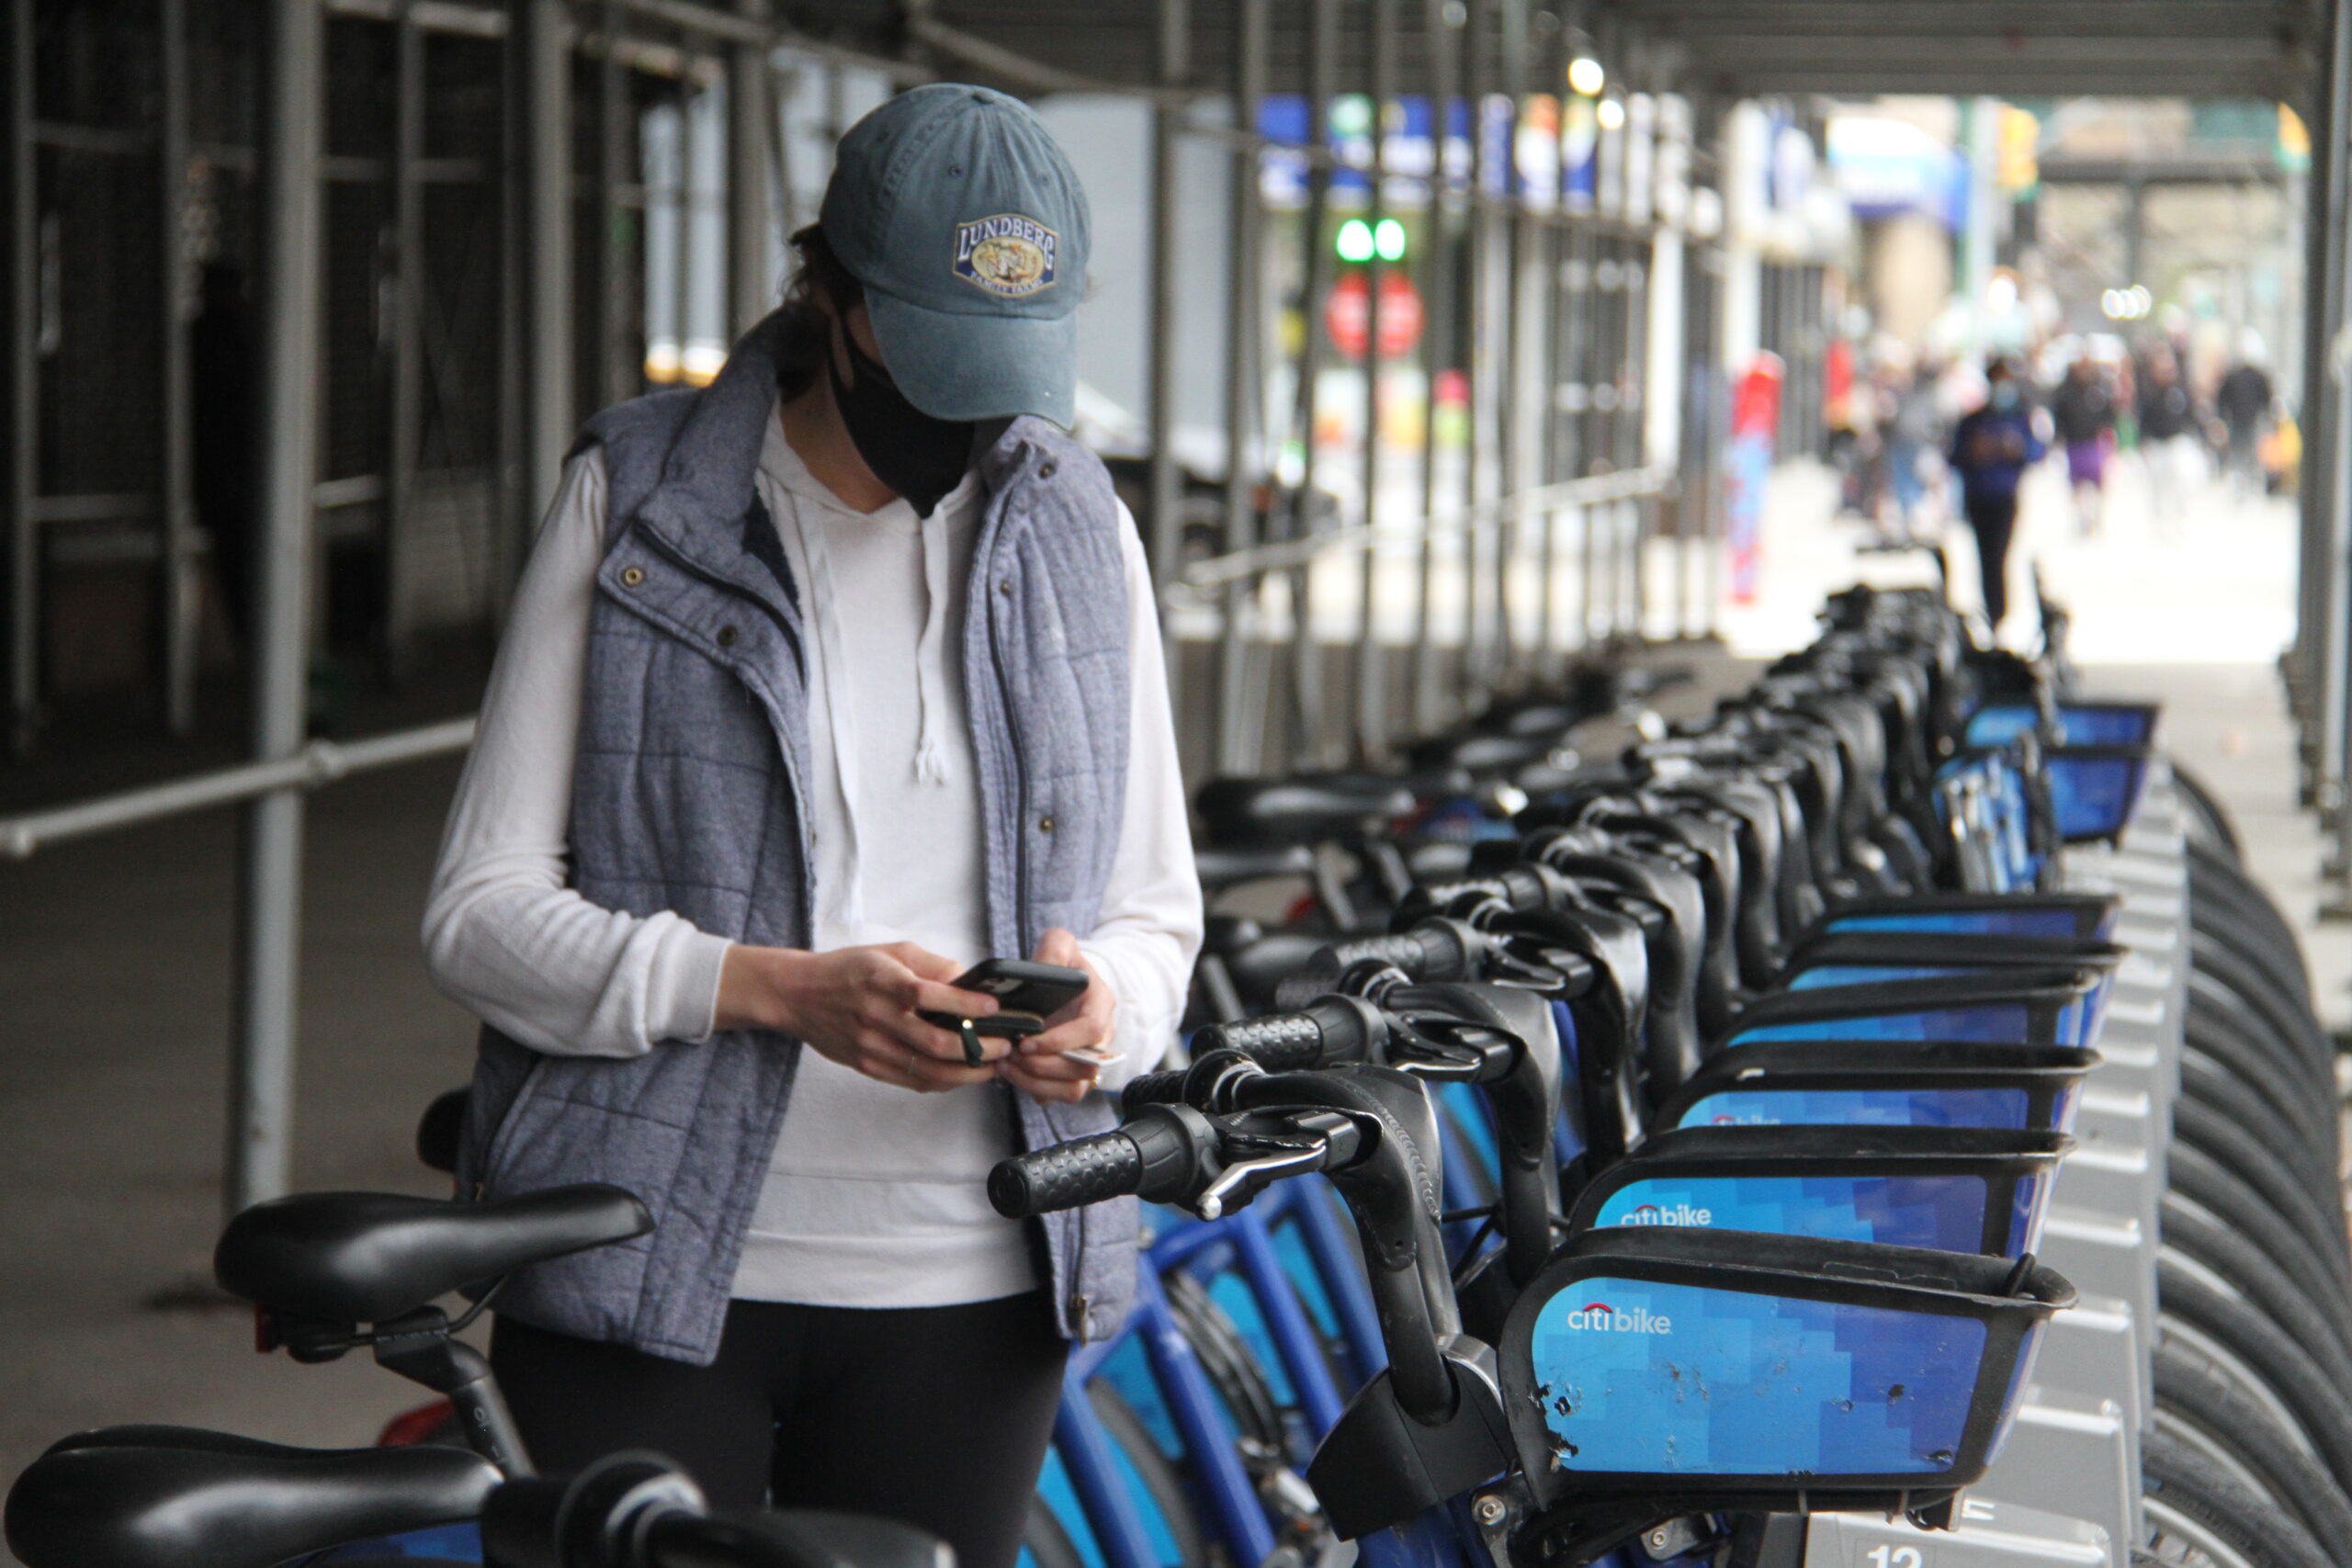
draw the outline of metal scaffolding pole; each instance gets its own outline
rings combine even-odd
[[[640,387],[642,355],[622,351],[619,311],[625,290],[617,238],[621,231],[623,208],[619,193],[624,182],[642,186],[642,171],[630,171],[628,161],[631,142],[627,71],[616,50],[607,46],[599,60],[596,208],[599,229],[597,297],[595,311],[600,399],[609,406],[632,397]],[[619,37],[621,19],[619,0],[603,0],[601,29],[607,41]],[[633,231],[643,241],[644,208],[640,201]]]
[[[773,113],[767,45],[741,41],[729,49],[728,172],[728,268],[729,307],[726,333],[729,342],[766,315],[777,302],[771,284],[773,206],[767,161]],[[769,0],[736,0],[737,12],[746,19],[764,27],[769,20]],[[608,231],[599,241],[607,250],[612,241]]]
[[[186,0],[159,0],[160,94],[157,144],[161,282],[159,304],[162,352],[160,399],[161,462],[158,481],[165,729],[175,737],[186,737],[194,729],[200,576],[200,564],[193,496],[193,453],[190,347],[187,332],[191,283],[186,225],[189,89]]]
[[[405,0],[396,16],[392,186],[394,244],[393,280],[393,344],[385,520],[386,568],[385,656],[394,677],[406,673],[413,651],[417,568],[414,557],[418,472],[421,457],[424,342],[422,314],[424,263],[423,187],[417,170],[424,152],[424,36],[415,18],[413,0]]]
[[[1498,168],[1486,130],[1487,87],[1487,48],[1489,0],[1474,0],[1467,12],[1463,52],[1471,151],[1471,178],[1465,213],[1464,265],[1468,284],[1469,320],[1465,331],[1465,496],[1472,508],[1483,508],[1495,498],[1487,468],[1485,434],[1498,400],[1495,394],[1491,237],[1494,222],[1490,186],[1508,181],[1508,151]],[[1465,531],[1460,541],[1463,645],[1454,684],[1453,705],[1458,712],[1468,706],[1488,667],[1485,586],[1493,534],[1485,526]]]
[[[1453,343],[1453,301],[1446,148],[1452,103],[1456,85],[1452,17],[1457,9],[1446,0],[1426,0],[1424,10],[1427,80],[1432,152],[1428,201],[1428,237],[1423,245],[1422,292],[1426,303],[1419,356],[1424,377],[1422,504],[1423,532],[1415,611],[1409,717],[1416,733],[1431,734],[1439,726],[1439,685],[1433,621],[1437,553],[1432,522],[1440,512],[1442,491],[1438,433],[1438,384]],[[1467,540],[1456,543],[1467,564]]]
[[[1150,538],[1154,581],[1164,596],[1180,573],[1182,555],[1182,476],[1172,447],[1177,379],[1176,355],[1177,280],[1182,249],[1178,202],[1178,152],[1184,110],[1170,98],[1163,97],[1154,110],[1151,146],[1151,311],[1148,322]],[[1157,0],[1157,61],[1159,82],[1166,89],[1182,87],[1190,75],[1190,0]],[[1162,598],[1162,632],[1171,705],[1181,715],[1182,649],[1178,631]]]
[[[1496,529],[1494,598],[1497,647],[1484,697],[1498,684],[1514,681],[1521,666],[1511,604],[1512,577],[1521,551],[1523,513],[1520,500],[1526,491],[1527,355],[1524,336],[1527,277],[1537,225],[1525,210],[1522,174],[1517,164],[1519,118],[1525,112],[1529,28],[1526,0],[1501,0],[1500,58],[1501,88],[1514,118],[1505,164],[1504,280],[1497,299],[1495,347],[1499,367],[1497,421],[1500,494],[1507,503]]]
[[[257,761],[291,758],[305,739],[311,538],[318,422],[317,373],[321,300],[321,148],[323,114],[322,14],[315,0],[272,0],[260,121],[263,130],[259,260],[260,472],[252,749]],[[262,796],[244,808],[225,1206],[231,1215],[289,1187],[304,810],[301,792],[289,787]]]
[[[7,48],[0,53],[6,73],[5,145],[0,160],[6,222],[0,226],[6,254],[6,291],[7,460],[0,468],[6,544],[7,630],[7,740],[9,751],[20,757],[30,750],[38,728],[38,581],[40,546],[34,503],[38,487],[39,382],[37,359],[37,213],[34,124],[33,0],[7,0]]]
[[[1318,495],[1317,398],[1323,364],[1321,310],[1331,284],[1332,265],[1325,232],[1329,208],[1331,165],[1318,155],[1308,162],[1308,197],[1303,229],[1304,256],[1300,363],[1291,428],[1301,444],[1301,475],[1291,510],[1291,536],[1303,538],[1314,528]],[[1311,561],[1294,569],[1288,580],[1294,626],[1290,665],[1294,728],[1291,764],[1318,764],[1326,759],[1325,652],[1315,630],[1315,569]],[[1328,152],[1338,49],[1338,0],[1313,0],[1310,12],[1307,63],[1309,143],[1317,152]]]
[[[1262,380],[1260,361],[1262,243],[1259,152],[1254,142],[1238,141],[1231,154],[1225,430],[1227,449],[1223,550],[1248,550],[1259,543],[1250,450],[1257,443]],[[1242,774],[1255,768],[1263,728],[1244,722],[1257,710],[1249,699],[1249,620],[1263,581],[1254,575],[1227,582],[1223,594],[1215,719],[1219,771]],[[1258,107],[1265,96],[1270,0],[1235,0],[1234,120],[1237,130],[1255,131]]]
[[[1552,291],[1555,318],[1553,335],[1555,372],[1546,389],[1545,406],[1551,438],[1549,479],[1573,478],[1589,470],[1598,304],[1593,290],[1599,269],[1599,252],[1606,242],[1571,216],[1562,223]],[[1550,657],[1556,645],[1558,543],[1556,514],[1548,514],[1544,528],[1537,639],[1540,650],[1536,667],[1541,677],[1550,674]],[[1593,509],[1577,512],[1579,549],[1577,643],[1590,640],[1593,608],[1595,528]]]
[[[518,99],[521,320],[523,528],[553,499],[576,422],[571,286],[571,37],[565,0],[512,0],[511,42]],[[680,322],[681,356],[685,332]]]
[[[1362,437],[1362,517],[1367,535],[1361,564],[1356,646],[1356,750],[1361,760],[1376,761],[1385,750],[1385,670],[1380,642],[1375,600],[1379,577],[1380,544],[1377,531],[1380,453],[1383,306],[1386,268],[1376,246],[1366,265],[1363,423]],[[1370,0],[1372,113],[1366,222],[1376,238],[1385,215],[1386,136],[1389,107],[1396,97],[1396,0]]]
[[[2324,672],[2321,804],[2335,810],[2335,852],[2328,869],[2340,896],[2328,913],[2352,916],[2352,811],[2344,786],[2352,771],[2352,518],[2341,502],[2352,493],[2352,365],[2346,365],[2340,343],[2331,345],[2328,382],[2332,468],[2326,581],[2325,626],[2327,637]],[[2352,139],[2352,0],[2336,0],[2332,8],[2332,43],[2326,134],[2334,164],[2345,164]],[[2338,332],[2352,319],[2352,259],[2345,255],[2346,209],[2338,205],[2327,226],[2328,243],[2336,258],[2325,271],[2338,291],[2330,303]],[[2352,197],[2345,181],[2332,182],[2339,201]]]

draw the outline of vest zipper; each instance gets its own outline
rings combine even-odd
[[[1029,789],[1028,772],[1014,712],[1014,705],[999,634],[999,620],[991,596],[983,592],[982,600],[989,604],[989,642],[992,668],[997,681],[1014,760],[1016,800],[1016,830],[1013,842],[1015,889],[1016,942],[1025,944],[1028,937],[1029,902],[1025,844],[1029,822]]]

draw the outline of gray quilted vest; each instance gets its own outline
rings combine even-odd
[[[806,786],[809,765],[803,606],[752,478],[776,399],[774,315],[747,333],[708,389],[652,394],[596,416],[582,439],[601,446],[608,480],[608,541],[592,617],[571,823],[571,886],[594,903],[637,915],[674,909],[702,930],[759,945],[807,946],[814,906]],[[1090,933],[1118,840],[1128,744],[1128,608],[1113,486],[1100,460],[1044,421],[1022,418],[980,459],[987,498],[971,568],[962,660],[983,807],[988,927],[995,953],[1025,957],[1048,927]],[[658,1221],[650,1237],[538,1265],[514,1277],[499,1308],[546,1328],[703,1365],[715,1357],[741,1250],[791,1092],[800,1043],[770,1031],[739,1030],[625,1060],[545,1055],[484,1029],[458,1171],[464,1189],[490,1198],[571,1182],[613,1181],[641,1195]],[[1136,1292],[1137,1208],[1129,1199],[1034,1224],[1063,1333],[1084,1340],[1114,1331]],[[1049,1107],[1001,1089],[1027,1148],[1108,1129],[1116,1120],[1109,1097]]]

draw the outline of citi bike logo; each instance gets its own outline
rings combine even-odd
[[[1678,1201],[1669,1207],[1661,1208],[1658,1204],[1646,1203],[1637,1206],[1625,1215],[1622,1223],[1630,1225],[1708,1226],[1712,1224],[1712,1211],[1706,1208],[1691,1206],[1688,1201]]]
[[[1634,1333],[1668,1335],[1672,1332],[1671,1317],[1652,1314],[1644,1307],[1620,1312],[1605,1303],[1593,1302],[1579,1310],[1566,1314],[1563,1325],[1567,1328],[1606,1333]]]

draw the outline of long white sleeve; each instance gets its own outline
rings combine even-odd
[[[452,998],[523,1043],[549,1054],[624,1057],[641,1054],[660,1041],[704,1039],[713,1027],[720,967],[729,942],[670,912],[638,918],[598,907],[564,886],[569,814],[594,580],[605,549],[605,478],[601,456],[592,449],[571,461],[518,586],[444,838],[424,922],[424,947],[432,978]]]
[[[1137,529],[1123,505],[1120,517],[1122,548],[1129,598],[1129,752],[1121,831],[1094,931],[1079,944],[1119,999],[1114,1046],[1125,1055],[1102,1074],[1102,1087],[1114,1092],[1135,1077],[1156,1068],[1177,1039],[1193,964],[1203,941],[1204,904],[1193,863],[1187,806],[1179,764],[1154,592]]]

